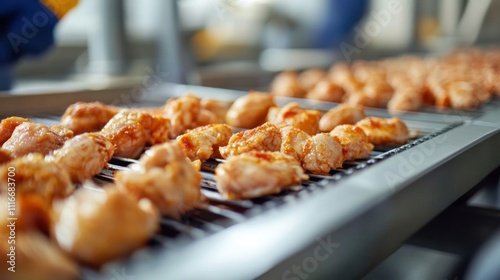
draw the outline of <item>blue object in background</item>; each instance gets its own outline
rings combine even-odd
[[[321,48],[333,48],[338,47],[340,43],[348,38],[356,24],[362,19],[367,9],[367,0],[329,0],[327,6],[323,19],[318,29],[316,43],[316,47]]]
[[[57,16],[43,4],[38,0],[2,0],[0,7],[0,91],[6,90],[10,89],[12,82],[12,66],[18,59],[26,55],[37,55],[42,53],[54,44],[54,37],[53,32],[58,20]]]

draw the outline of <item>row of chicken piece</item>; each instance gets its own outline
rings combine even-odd
[[[362,139],[360,149],[343,149],[334,138],[324,134],[310,135],[293,125],[307,127],[307,121],[299,122],[307,110],[293,105],[288,108],[281,108],[276,116],[300,116],[289,125],[285,122],[276,125],[268,123],[254,129],[234,134],[230,126],[223,124],[215,124],[198,127],[178,136],[175,141],[169,141],[168,124],[157,125],[165,119],[140,110],[129,110],[117,112],[103,126],[99,132],[84,132],[76,136],[65,126],[56,125],[51,127],[20,118],[10,118],[3,120],[0,126],[0,136],[5,163],[0,169],[1,183],[7,182],[8,167],[14,167],[16,171],[19,216],[24,220],[21,225],[20,239],[34,240],[57,260],[48,258],[45,266],[39,268],[71,274],[75,272],[75,267],[66,254],[81,263],[93,266],[98,266],[112,259],[126,255],[148,240],[158,227],[159,213],[166,216],[175,217],[203,204],[200,188],[201,177],[198,171],[199,166],[187,159],[202,161],[214,156],[224,157],[228,160],[217,168],[216,175],[220,192],[229,198],[249,198],[277,192],[308,177],[303,169],[311,171],[324,165],[321,161],[322,146],[337,156],[332,158],[335,166],[345,159],[366,156],[373,146]],[[153,145],[141,158],[139,162],[128,169],[115,173],[115,183],[97,191],[86,180],[99,172],[115,152],[116,145],[142,151],[146,144]],[[273,143],[281,142],[277,151],[252,147],[260,137],[269,138]],[[36,265],[28,247],[21,247],[28,264]],[[275,185],[269,185],[266,179],[261,184],[254,178],[273,178]],[[83,183],[85,187],[75,191],[73,183]],[[101,106],[106,110],[115,108],[92,102],[91,106]],[[351,133],[360,137],[360,130],[353,127]],[[185,127],[196,126],[184,119]],[[127,235],[122,235],[122,227],[130,230]],[[3,197],[8,186],[1,186]],[[84,115],[83,118],[93,118],[97,115]],[[247,150],[241,153],[241,148],[247,145]],[[61,263],[66,267],[59,267],[54,263]],[[130,228],[131,224],[144,226]],[[35,228],[39,231],[28,230]]]
[[[299,97],[332,102],[342,102],[373,107],[383,107],[395,112],[420,110],[425,104],[440,107],[449,107],[459,109],[474,109],[491,99],[495,94],[500,96],[500,50],[486,50],[469,49],[456,52],[442,58],[423,58],[415,56],[406,56],[375,61],[356,61],[352,64],[338,63],[332,66],[329,71],[318,69],[309,69],[298,74],[294,71],[285,71],[276,76],[271,85],[270,91],[277,96]]]
[[[16,117],[4,119],[0,124],[1,147],[0,152],[0,193],[2,206],[0,213],[5,223],[10,214],[7,207],[8,177],[15,181],[16,212],[17,223],[16,227],[18,268],[16,274],[4,274],[7,269],[2,270],[2,279],[34,279],[42,276],[46,279],[79,279],[77,262],[97,268],[108,261],[125,256],[146,243],[159,228],[160,215],[175,217],[196,207],[202,207],[203,201],[200,189],[201,176],[195,166],[189,161],[177,142],[168,142],[155,146],[146,152],[139,162],[127,170],[116,173],[115,183],[98,189],[88,180],[103,169],[115,151],[117,136],[134,141],[129,147],[140,148],[152,138],[168,140],[168,136],[155,135],[168,129],[168,125],[156,129],[154,116],[135,111],[118,112],[99,132],[85,132],[75,136],[72,131],[61,125],[50,126],[34,123],[27,119]],[[0,250],[4,259],[10,247],[2,243]],[[10,233],[2,226],[0,236],[7,238]],[[75,191],[75,184],[83,184],[82,188]],[[139,133],[139,140],[133,137]]]

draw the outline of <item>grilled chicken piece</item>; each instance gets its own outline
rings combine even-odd
[[[319,126],[320,130],[324,132],[328,132],[335,128],[336,126],[344,124],[354,124],[359,121],[366,117],[365,112],[363,106],[357,105],[353,105],[344,103],[337,106],[331,109],[322,116],[319,122]]]
[[[344,125],[336,126],[330,133],[334,138],[342,147],[344,161],[347,160],[353,160],[361,158],[368,158],[370,154],[374,147],[369,141],[368,138],[362,129],[356,126],[355,125]]]
[[[283,190],[296,184],[300,184],[302,180],[307,180],[308,176],[305,174],[300,165],[293,157],[277,152],[268,152],[252,151],[245,154],[230,157],[226,162],[219,164],[215,170],[215,178],[219,192],[227,199],[241,199],[254,198],[266,195],[278,193]]]
[[[386,119],[377,117],[368,117],[356,123],[356,126],[360,127],[364,131],[368,138],[370,143],[377,145],[394,145],[406,143],[410,139],[410,134],[409,130],[406,125],[401,119],[397,118]]]
[[[200,102],[201,108],[210,112],[214,114],[217,118],[217,123],[224,123],[225,121],[226,115],[231,105],[231,103],[208,98],[202,98]]]
[[[281,133],[279,128],[275,125],[271,123],[266,123],[253,129],[248,130],[236,133],[230,138],[227,146],[221,147],[219,149],[222,157],[226,158],[232,155],[237,155],[251,151],[279,151],[281,146]]]
[[[327,77],[327,72],[321,69],[313,68],[312,69],[308,69],[300,73],[297,78],[297,82],[303,90],[308,91],[312,89],[322,80]]]
[[[81,263],[95,267],[99,267],[103,264],[114,259],[126,256],[146,243],[159,226],[159,216],[157,210],[148,199],[137,201],[115,188],[105,187],[102,192],[85,188],[77,190],[75,194],[55,205],[54,209],[55,213],[54,224],[52,230],[52,237],[62,250]],[[84,184],[92,184],[89,180]]]
[[[322,101],[331,102],[342,102],[345,93],[342,87],[328,80],[323,80],[318,82],[315,86],[308,91],[306,98],[311,99]]]
[[[12,245],[7,243],[7,235],[0,237],[6,241],[0,243],[0,261],[3,265],[0,271],[0,278],[6,280],[29,279],[52,280],[70,280],[79,279],[79,268],[75,263],[44,235],[36,231],[29,231],[25,232],[17,232],[16,236],[15,251],[15,272],[8,271],[10,258],[7,254],[11,252],[10,248]]]
[[[276,96],[297,97],[304,97],[306,92],[299,83],[297,73],[293,71],[284,71],[277,75],[272,82],[270,89],[271,93]]]
[[[422,105],[424,101],[424,97],[421,90],[417,88],[413,87],[405,87],[403,88],[398,88],[389,102],[387,106],[390,112],[395,113],[406,111],[415,111],[419,109]]]
[[[52,215],[52,201],[48,201],[43,197],[35,193],[21,192],[16,193],[16,206],[14,215],[11,215],[10,211],[7,211],[10,209],[7,198],[0,198],[0,219],[0,235],[3,234],[2,230],[6,229],[10,221],[6,218],[19,217],[16,221],[16,232],[38,231],[48,236],[50,232],[51,219]]]
[[[228,111],[226,117],[226,123],[234,127],[245,128],[254,128],[264,123],[269,109],[274,105],[274,99],[272,95],[264,92],[252,91],[248,94],[236,99]]]
[[[66,110],[61,119],[61,124],[73,131],[76,135],[87,132],[91,132],[98,131],[103,128],[108,121],[116,114],[120,111],[119,107],[106,105],[100,102],[77,102],[77,103],[70,105]]]
[[[101,134],[116,146],[115,155],[121,157],[135,158],[139,156],[146,144],[152,145],[165,142],[169,140],[170,130],[170,121],[164,117],[135,110],[123,110],[111,118],[101,131]]]
[[[281,136],[281,141],[282,139],[280,151],[283,153],[291,156],[300,162],[302,157],[302,153],[304,145],[310,137],[307,133],[295,127],[291,126],[287,126],[280,128]]]
[[[301,163],[303,168],[313,174],[328,174],[331,169],[342,167],[343,161],[343,157],[342,146],[331,136],[325,133],[321,133],[315,135],[307,140],[304,144],[301,159],[302,159]]]
[[[2,165],[2,164],[7,162],[13,159],[9,152],[5,151],[0,148],[0,165]]]
[[[12,157],[16,158],[32,153],[39,153],[45,155],[52,151],[61,147],[68,138],[61,136],[55,132],[47,125],[28,122],[24,122],[15,128],[11,136],[2,146],[2,148],[10,153]]]
[[[17,196],[23,193],[31,193],[43,197],[45,201],[52,201],[52,200],[66,197],[73,192],[74,187],[67,172],[61,169],[57,166],[44,160],[44,157],[40,154],[28,154],[30,155],[15,159],[6,164],[0,166],[0,196],[7,196],[9,178],[15,179],[15,191]],[[15,169],[13,177],[9,177],[9,170]]]
[[[189,160],[186,156],[181,147],[176,141],[166,143],[154,146],[146,152],[141,158],[138,163],[130,165],[130,170],[120,171],[115,174],[115,182],[119,188],[137,199],[146,198],[150,199],[160,210],[161,214],[176,218],[181,214],[192,209],[201,204],[203,200],[200,187],[201,181],[201,176],[197,169]]]
[[[196,127],[218,122],[218,118],[217,115],[210,111],[203,108],[201,103],[201,99],[193,95],[189,94],[178,98],[168,100],[164,107],[163,116],[170,119],[171,123],[171,133],[170,137],[174,138],[184,133],[188,130]]]
[[[77,183],[81,183],[85,180],[89,179],[100,172],[111,158],[115,149],[114,145],[99,133],[83,133],[65,142],[63,146],[46,157],[47,162],[52,162],[67,171],[71,178],[72,182]]]
[[[0,123],[0,146],[4,144],[11,136],[16,127],[25,122],[30,122],[30,120],[25,118],[19,117],[13,116],[15,117],[11,117],[3,119]]]
[[[291,125],[298,128],[302,130],[310,135],[313,135],[319,132],[319,121],[321,116],[319,111],[315,110],[307,110],[299,106],[299,104],[293,102],[288,104],[281,109],[278,114],[274,120],[274,123],[282,125]]]
[[[205,161],[211,157],[215,153],[219,156],[219,147],[227,145],[229,140],[232,135],[232,128],[225,124],[212,124],[200,127],[199,127],[189,131],[182,135],[177,137],[176,140],[180,145],[187,156],[192,161],[196,160]]]

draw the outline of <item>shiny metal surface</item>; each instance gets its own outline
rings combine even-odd
[[[328,179],[312,190],[299,192],[295,197],[279,204],[262,204],[254,214],[250,214],[220,230],[213,227],[207,234],[193,230],[192,234],[202,236],[193,238],[186,242],[175,242],[142,250],[127,260],[111,264],[103,268],[102,273],[86,272],[84,278],[112,279],[118,270],[138,278],[153,279],[251,279],[255,278],[272,279],[355,279],[361,277],[393,252],[411,235],[469,190],[492,170],[500,165],[500,119],[494,118],[500,108],[494,105],[476,113],[466,112],[452,112],[446,116],[437,112],[409,113],[400,116],[412,127],[420,127],[426,134],[434,136],[418,140],[373,163],[343,174],[339,179]],[[117,89],[104,94],[97,92],[56,94],[0,99],[0,112],[14,108],[22,112],[33,114],[61,111],[69,104],[79,100],[100,100],[112,104],[124,94],[129,97],[131,90]],[[190,92],[223,100],[233,100],[245,92],[168,84],[162,84],[127,105],[160,105],[169,97]],[[320,109],[326,109],[336,104],[314,103],[297,99],[302,105]],[[368,115],[389,116],[384,110],[370,109]],[[37,102],[48,100],[54,103],[48,108],[37,108]],[[167,222],[170,226],[182,228],[182,223]],[[278,99],[278,103],[290,100]]]

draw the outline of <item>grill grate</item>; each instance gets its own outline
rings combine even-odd
[[[455,123],[446,125],[442,128],[432,130],[428,127],[410,127],[415,136],[410,142],[404,145],[395,147],[375,147],[369,158],[360,160],[345,162],[342,168],[332,170],[329,175],[315,175],[309,174],[310,180],[305,181],[300,185],[295,186],[278,194],[265,196],[249,200],[228,200],[222,197],[217,190],[214,172],[216,166],[225,161],[218,159],[211,159],[203,163],[201,168],[202,180],[202,193],[207,199],[208,203],[206,207],[201,207],[184,214],[179,220],[163,217],[161,221],[161,229],[152,239],[150,243],[153,246],[163,246],[169,248],[177,246],[184,243],[203,238],[207,236],[221,231],[233,225],[243,222],[253,216],[287,203],[293,203],[306,197],[308,193],[324,188],[330,183],[359,172],[378,162],[431,139],[461,124]],[[127,169],[128,165],[139,162],[134,159],[114,157],[109,161],[109,169],[105,169],[95,176],[95,180],[98,184],[104,182],[113,182],[113,173],[119,170]]]

